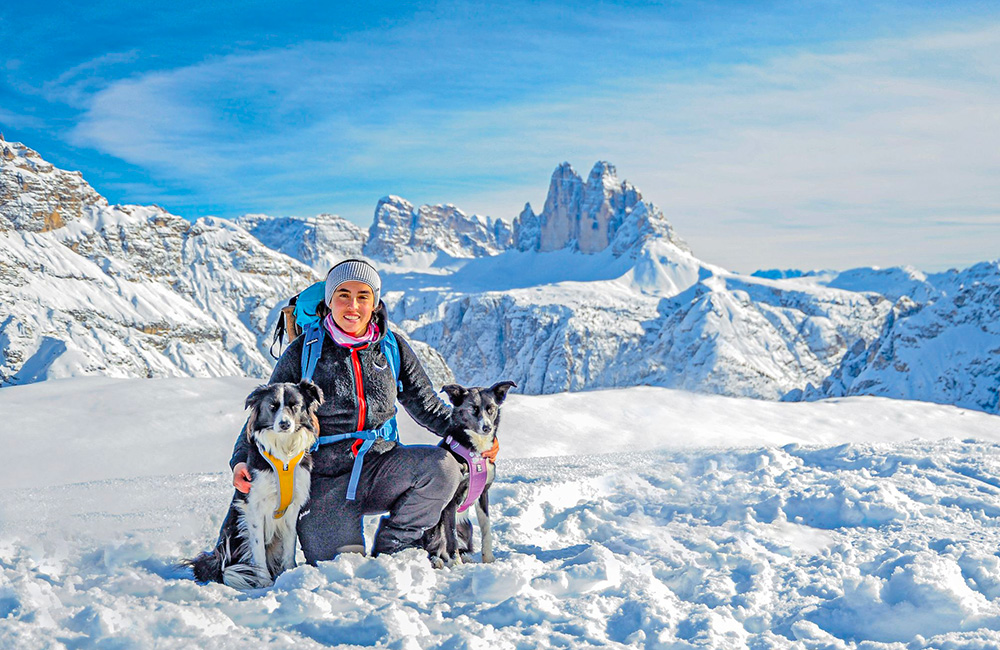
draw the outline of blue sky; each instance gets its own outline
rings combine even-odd
[[[553,169],[565,159],[585,176],[596,160],[608,160],[666,214],[700,258],[734,270],[781,267],[818,268],[909,264],[930,272],[1000,257],[1000,8],[994,3],[799,2],[545,3],[540,2],[399,4],[140,2],[20,3],[0,9],[0,39],[6,55],[0,66],[0,127],[8,140],[20,140],[60,167],[77,170],[112,203],[156,203],[181,216],[336,213],[367,227],[379,196],[396,193],[415,203],[453,203],[466,211],[512,219],[527,201],[540,211]]]

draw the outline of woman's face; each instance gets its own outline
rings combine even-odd
[[[373,291],[367,284],[357,281],[347,281],[337,287],[331,299],[330,307],[335,324],[343,331],[354,336],[360,336],[365,333],[375,308]]]

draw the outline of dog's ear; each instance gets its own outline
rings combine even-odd
[[[490,390],[494,394],[498,404],[502,404],[506,398],[507,392],[512,388],[517,386],[513,381],[502,381],[493,385]]]
[[[454,384],[450,384],[442,387],[442,391],[446,393],[454,406],[460,406],[468,394],[468,390],[460,385]]]
[[[260,385],[254,389],[246,399],[245,405],[245,409],[251,408],[257,405],[263,398],[269,390],[269,385]]]
[[[324,400],[324,396],[322,390],[314,383],[308,380],[301,380],[298,386],[300,390],[309,400],[308,408],[313,410],[319,406]]]

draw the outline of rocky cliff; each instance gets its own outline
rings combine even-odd
[[[601,161],[594,165],[585,182],[567,162],[557,167],[552,176],[545,204],[541,214],[536,215],[528,203],[513,223],[512,245],[522,251],[548,252],[567,248],[587,254],[597,253],[611,247],[617,256],[636,251],[646,240],[654,238],[667,240],[683,250],[688,250],[687,246],[677,235],[658,207],[642,200],[641,192],[628,182],[618,180],[615,167],[609,163]]]
[[[267,331],[274,307],[294,288],[308,284],[316,278],[306,265],[269,249],[233,222],[209,218],[191,222],[153,206],[111,206],[76,174],[55,169],[22,144],[2,142],[3,162],[0,168],[0,302],[4,307],[0,322],[0,384],[19,383],[84,374],[149,377],[177,375],[268,375]]]
[[[388,262],[400,262],[407,258],[443,255],[455,258],[467,258],[494,255],[507,248],[510,240],[510,226],[501,220],[475,215],[467,215],[453,205],[421,206],[417,208],[403,198],[389,195],[379,200],[363,253],[371,259]]]

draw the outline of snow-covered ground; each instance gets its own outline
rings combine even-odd
[[[917,648],[992,649],[1000,646],[1000,417],[945,406],[870,397],[809,403],[762,402],[647,388],[528,397],[512,394],[504,411],[498,481],[492,492],[498,562],[435,571],[418,551],[375,559],[354,555],[288,572],[270,589],[243,594],[219,585],[199,586],[173,563],[210,545],[232,493],[226,463],[253,379],[122,380],[82,378],[0,389],[0,448],[4,449],[0,509],[0,648],[309,648],[329,646],[409,648]],[[404,442],[431,442],[434,438],[404,421]]]

